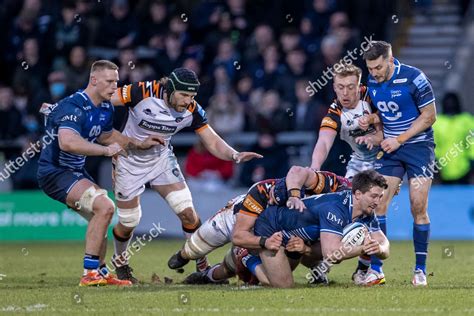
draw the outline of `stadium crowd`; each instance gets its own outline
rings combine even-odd
[[[299,1],[241,0],[201,1],[129,0],[80,0],[76,1],[28,0],[21,1],[5,0],[0,2],[1,48],[0,53],[0,148],[3,162],[16,157],[43,133],[43,117],[37,112],[42,102],[55,102],[79,89],[84,88],[87,83],[91,62],[101,58],[113,59],[119,66],[120,84],[157,79],[169,74],[173,68],[182,66],[193,70],[198,74],[201,86],[197,100],[206,110],[210,123],[221,136],[247,131],[259,132],[271,138],[280,131],[312,131],[316,138],[320,123],[334,97],[332,85],[328,84],[312,97],[308,92],[308,83],[322,77],[323,71],[337,62],[350,50],[358,47],[365,36],[373,35],[376,39],[387,39],[386,24],[394,10],[392,1],[303,0]],[[37,157],[33,157],[20,171],[12,175],[13,189],[37,188],[35,172]],[[244,186],[264,178],[284,176],[284,167],[280,173],[255,175],[255,170],[245,173],[240,182]],[[122,108],[116,111],[116,128],[120,129],[126,110]],[[222,177],[225,181],[233,174],[226,169]],[[280,153],[278,144],[270,143],[269,147]],[[354,64],[366,69],[361,57]],[[200,170],[187,170],[190,176],[198,174]],[[199,149],[191,152],[199,160]],[[279,158],[269,163],[282,162]],[[269,167],[273,172],[279,168]]]

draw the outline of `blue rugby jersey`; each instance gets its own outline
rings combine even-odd
[[[103,102],[98,106],[94,105],[86,93],[79,91],[63,99],[53,106],[52,112],[48,116],[46,124],[46,130],[49,135],[55,135],[52,142],[48,145],[44,144],[39,161],[38,168],[38,176],[40,177],[48,174],[58,168],[73,170],[82,170],[85,163],[85,156],[66,152],[61,150],[59,146],[58,133],[59,129],[69,129],[76,132],[87,141],[95,143],[98,137],[103,133],[112,132],[113,126],[113,116],[114,110],[113,105],[109,102]]]
[[[428,79],[422,71],[414,67],[400,63],[396,58],[394,62],[395,66],[394,75],[387,81],[379,83],[370,75],[369,76],[367,85],[372,102],[378,108],[383,125],[384,138],[395,138],[410,128],[412,124],[420,115],[420,109],[435,101],[435,99],[432,87]],[[424,131],[407,140],[407,143],[415,143],[423,141],[434,141],[432,128],[430,127]]]

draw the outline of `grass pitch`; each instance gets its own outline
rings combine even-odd
[[[283,290],[240,286],[234,278],[229,286],[187,286],[178,284],[194,269],[194,264],[187,265],[185,274],[178,274],[168,269],[166,263],[171,254],[181,246],[182,240],[160,240],[146,245],[130,260],[136,276],[146,284],[129,288],[104,287],[98,288],[81,288],[77,286],[82,270],[83,243],[32,243],[10,243],[0,245],[0,312],[55,314],[121,314],[130,312],[135,315],[148,314],[166,315],[175,314],[204,315],[253,314],[257,315],[304,314],[356,314],[379,313],[390,314],[461,315],[474,314],[474,244],[470,242],[437,241],[431,243],[428,271],[429,288],[413,288],[410,283],[414,256],[411,242],[393,242],[391,256],[384,266],[387,282],[384,286],[362,288],[352,285],[350,278],[356,264],[354,259],[335,266],[330,273],[331,285],[327,287],[313,287],[306,285],[305,275],[308,270],[300,266],[295,273],[296,288]],[[209,255],[211,263],[220,262],[227,249],[223,248]],[[163,282],[152,282],[152,273],[157,274]],[[172,284],[164,284],[164,276],[174,279]],[[114,247],[110,243],[109,254]]]

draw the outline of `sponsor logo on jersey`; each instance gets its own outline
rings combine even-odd
[[[68,121],[78,122],[77,121],[77,117],[78,116],[74,115],[70,114],[72,115],[66,115],[61,118],[61,122]]]
[[[341,218],[339,218],[334,214],[332,212],[328,212],[327,217],[328,220],[333,222],[341,226],[343,226],[343,222]]]
[[[247,196],[244,201],[243,206],[253,213],[260,214],[263,210],[262,206],[251,197],[252,196]]]
[[[403,83],[407,82],[407,78],[399,78],[401,79],[396,79],[392,82],[395,84],[399,83]]]
[[[159,112],[159,113],[169,116],[171,116],[169,112],[164,110],[160,111]]]
[[[100,121],[104,121],[106,118],[105,114],[100,114],[99,119]]]
[[[372,93],[375,98],[376,95],[376,90],[372,90]]]
[[[143,111],[144,114],[152,117],[156,117],[156,114],[155,114],[151,111],[152,110],[148,108],[144,110]]]
[[[178,117],[175,119],[176,123],[180,123],[183,119],[183,117]]]
[[[322,121],[322,126],[330,127],[331,128],[336,129],[337,127],[337,123],[335,121],[328,117],[325,117]]]
[[[141,120],[138,126],[151,131],[165,133],[173,133],[177,130],[177,126],[172,126],[150,122],[145,120]]]
[[[379,151],[376,157],[376,159],[381,159],[384,154],[384,152],[383,151]]]
[[[402,91],[400,90],[391,90],[391,98],[394,98],[402,95]]]

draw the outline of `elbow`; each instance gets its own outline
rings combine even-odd
[[[232,237],[232,242],[235,246],[242,247],[242,237],[239,231],[234,231]]]
[[[62,140],[60,138],[59,141],[59,146],[61,150],[66,152],[70,152],[72,151],[72,147],[71,142],[60,141]]]
[[[292,174],[299,175],[304,173],[305,172],[305,168],[300,166],[292,166],[289,171],[288,174]]]

